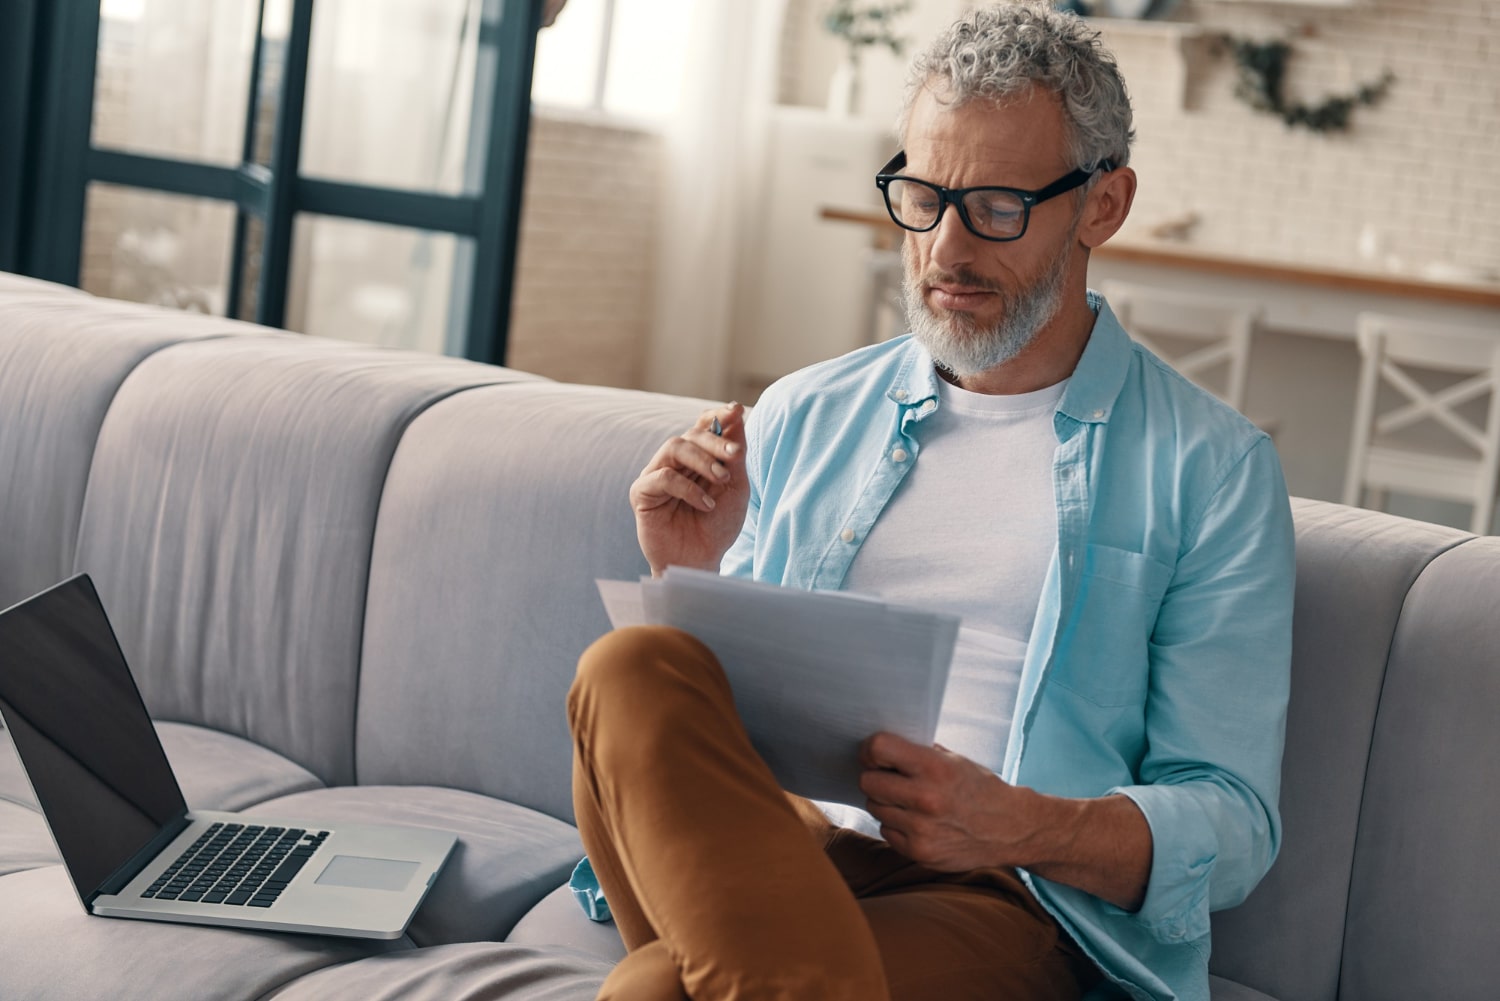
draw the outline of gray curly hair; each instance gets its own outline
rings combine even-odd
[[[1072,163],[1089,167],[1108,157],[1117,166],[1127,165],[1134,134],[1129,98],[1116,61],[1100,41],[1100,35],[1080,17],[1033,3],[1009,3],[977,9],[954,24],[913,60],[896,132],[904,139],[912,106],[923,88],[936,80],[942,83],[938,98],[954,107],[976,99],[1002,100],[1020,94],[1033,85],[1058,93],[1066,109],[1066,132]]]

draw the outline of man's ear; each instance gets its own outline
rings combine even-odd
[[[1137,181],[1135,172],[1130,167],[1120,167],[1101,174],[1089,191],[1078,229],[1078,239],[1085,247],[1092,249],[1104,243],[1120,229],[1128,215],[1135,194]]]

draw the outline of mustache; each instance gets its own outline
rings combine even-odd
[[[940,284],[945,285],[958,285],[990,292],[1006,293],[1007,289],[1002,283],[985,277],[975,272],[964,269],[952,271],[938,269],[928,272],[918,278],[915,284],[919,288],[925,288]]]

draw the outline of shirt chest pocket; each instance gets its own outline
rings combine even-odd
[[[1051,682],[1099,706],[1126,706],[1144,703],[1149,677],[1149,644],[1163,596],[1172,576],[1172,567],[1143,554],[1101,545],[1088,545],[1072,612],[1062,634],[1050,678]]]

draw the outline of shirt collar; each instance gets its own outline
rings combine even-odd
[[[1131,341],[1104,298],[1093,290],[1088,290],[1088,303],[1096,318],[1091,334],[1057,409],[1057,413],[1080,423],[1106,423],[1127,376],[1131,352]],[[906,411],[920,406],[919,418],[937,407],[939,377],[932,359],[925,347],[912,338],[905,358],[892,379],[885,396]]]
[[[936,408],[940,379],[931,355],[924,346],[913,338],[909,341],[911,348],[895,374],[886,393],[887,398],[904,409],[923,407],[923,412],[930,412]]]
[[[1127,377],[1131,355],[1131,340],[1102,296],[1091,290],[1087,293],[1089,304],[1096,317],[1089,339],[1058,407],[1058,413],[1081,423],[1106,423]]]

